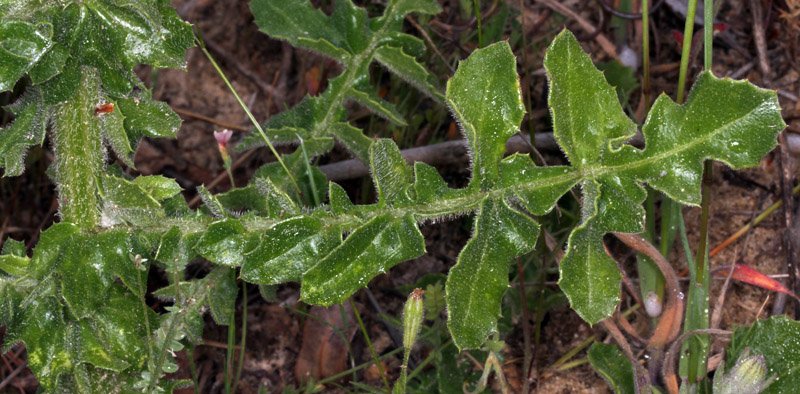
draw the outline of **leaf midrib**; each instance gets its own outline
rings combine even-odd
[[[733,119],[699,138],[695,138],[687,144],[679,145],[671,149],[658,153],[653,156],[643,158],[639,160],[617,165],[610,165],[588,166],[583,168],[584,179],[589,179],[598,178],[611,173],[618,173],[646,166],[673,156],[678,156],[681,152],[690,150],[699,145],[706,143],[714,137],[724,133],[731,126],[741,122],[749,121],[751,116],[755,113],[763,109],[764,105],[769,105],[770,101],[764,101],[753,108],[744,115]],[[647,154],[647,146],[642,153]],[[708,155],[702,159],[708,159]]]

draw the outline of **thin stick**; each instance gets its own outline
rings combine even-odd
[[[750,0],[749,3],[753,20],[753,36],[756,48],[757,55],[759,60],[758,64],[763,74],[763,78],[766,80],[771,73],[771,68],[768,59],[766,39],[764,31],[764,18],[760,0]]]
[[[590,22],[568,7],[560,2],[555,0],[541,0],[540,2],[557,12],[574,20],[585,31],[590,34],[598,33],[600,30],[593,26]],[[616,47],[603,33],[599,33],[594,37],[595,41],[599,44],[606,54],[612,58],[618,59],[619,57]]]
[[[176,107],[172,107],[173,111],[174,111],[180,115],[196,119],[224,128],[236,131],[246,132],[251,130],[245,127],[233,124],[209,117],[199,113],[189,110]]]
[[[631,363],[635,371],[635,393],[648,393],[651,391],[650,386],[651,385],[649,377],[642,367],[639,363],[623,333],[621,332],[612,319],[604,319],[601,323],[615,341],[620,347]]]
[[[743,226],[733,234],[715,247],[709,252],[709,256],[713,257],[719,253],[728,246],[735,242],[744,235],[751,229],[766,219],[783,206],[783,200],[778,200],[766,209],[751,222]],[[796,194],[800,193],[800,183],[792,189],[792,194]]]

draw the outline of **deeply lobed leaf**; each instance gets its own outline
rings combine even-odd
[[[342,74],[330,80],[328,89],[318,97],[308,97],[295,107],[271,119],[266,125],[266,133],[272,141],[282,142],[300,139],[306,140],[333,136],[365,164],[369,159],[369,147],[371,140],[361,131],[346,122],[343,104],[347,101],[354,101],[380,116],[399,126],[406,126],[407,122],[391,103],[379,97],[369,82],[369,66],[374,60],[383,65],[393,74],[409,83],[427,95],[437,100],[442,98],[430,73],[411,54],[418,55],[425,46],[420,40],[401,32],[403,18],[409,13],[434,14],[442,10],[435,0],[393,0],[388,3],[382,16],[369,19],[365,9],[354,6],[351,0],[336,0],[330,16],[315,7],[307,0],[252,0],[251,7],[256,23],[263,32],[275,38],[287,41],[295,46],[311,50],[335,59],[342,64]],[[245,149],[266,144],[261,135],[254,133],[244,139],[238,148]]]

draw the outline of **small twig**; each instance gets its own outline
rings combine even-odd
[[[172,107],[173,111],[183,116],[193,118],[224,128],[236,131],[246,132],[251,130],[249,128],[229,123],[216,119],[209,117],[193,111],[176,107]]]
[[[638,361],[631,348],[630,344],[626,339],[624,335],[615,324],[612,319],[604,319],[601,323],[615,341],[620,347],[631,363],[635,373],[635,393],[648,393],[651,391],[650,387],[651,383],[648,375],[641,365]]]
[[[636,20],[642,19],[642,13],[631,13],[619,11],[608,3],[606,0],[596,0],[605,10],[613,15],[623,19]],[[653,14],[664,2],[663,0],[659,0],[658,2],[649,9],[648,14]]]
[[[750,223],[743,226],[725,240],[712,249],[709,253],[709,257],[715,256],[728,246],[733,243],[747,233],[751,229],[760,223],[783,206],[783,200],[778,200],[760,214]],[[800,193],[800,185],[796,185],[791,191],[792,194],[796,194]]]
[[[434,52],[444,65],[449,69],[451,73],[455,73],[455,70],[439,50],[438,48],[425,29],[417,23],[415,19],[409,15],[410,16],[406,16],[406,20],[418,31],[428,45]]]
[[[587,20],[567,6],[556,0],[541,0],[541,3],[551,8],[555,11],[575,21],[585,31],[590,34],[598,33],[594,38],[608,56],[614,59],[618,59],[619,57],[616,47],[609,39]]]
[[[749,3],[753,21],[753,35],[757,54],[759,61],[759,67],[763,74],[763,78],[766,80],[771,73],[771,69],[768,61],[766,39],[764,32],[764,18],[760,0],[750,0]]]
[[[15,377],[23,371],[27,366],[27,362],[24,362],[21,364],[4,379],[3,380],[0,384],[0,390],[3,390],[7,385],[13,381]]]
[[[230,66],[234,68],[253,83],[267,95],[274,98],[273,99],[276,105],[280,108],[283,104],[283,93],[274,87],[267,84],[262,76],[243,66],[241,62],[220,45],[213,41],[204,38],[205,45],[214,52]]]
[[[462,164],[469,156],[466,141],[462,140],[458,140],[407,149],[401,151],[406,161],[411,162],[419,161],[434,165]],[[360,160],[352,159],[322,166],[319,169],[332,181],[338,181],[358,178],[369,175],[369,171]],[[506,153],[529,152],[529,138],[524,134],[516,134],[506,142]],[[559,150],[552,133],[535,133],[533,146],[540,150],[555,152]],[[642,147],[642,139],[635,136],[631,143],[635,146]]]

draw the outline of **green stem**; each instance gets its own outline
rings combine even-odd
[[[232,387],[233,373],[233,366],[235,355],[234,351],[235,349],[235,341],[236,337],[235,332],[236,328],[235,319],[235,313],[232,313],[228,328],[227,345],[224,371],[225,381],[225,393],[230,394],[235,391],[235,387]]]
[[[686,82],[692,41],[697,4],[697,0],[689,0],[687,14],[685,24],[679,75],[678,88],[676,101],[680,104],[684,103]]]
[[[382,379],[385,388],[387,392],[391,392],[391,387],[388,381],[385,370],[382,363],[380,362],[376,351],[368,334],[368,333],[354,302],[350,299],[349,301],[354,314],[357,320],[358,324],[369,350],[374,363],[378,369]]]
[[[714,12],[713,1],[708,0],[704,0],[704,70],[712,71],[713,49],[713,20]]]
[[[300,148],[302,152],[303,156],[306,173],[308,180],[307,180],[311,190],[312,197],[312,201],[315,207],[320,205],[320,198],[316,183],[313,177],[313,173],[308,154],[305,148],[304,140],[298,135],[298,138],[300,142]]]
[[[709,328],[709,283],[708,272],[709,268],[708,255],[708,239],[713,171],[712,161],[705,161],[704,166],[704,172],[702,181],[700,227],[700,238],[697,251],[697,257],[691,277],[689,286],[686,318],[684,326],[686,332],[705,329]],[[685,365],[689,383],[697,382],[705,376],[706,364],[706,358],[708,350],[708,335],[697,335],[688,340],[688,361]],[[704,68],[709,71],[712,65],[713,13],[713,0],[704,0]]]
[[[651,89],[650,66],[649,26],[649,0],[641,0],[642,26],[642,54],[643,76],[642,91],[645,102],[645,109],[649,109],[651,101]]]
[[[195,40],[199,47],[235,98],[240,106],[245,112],[251,122],[259,133],[263,140],[283,169],[287,175],[298,194],[303,195],[294,177],[271,142],[261,126],[247,106],[245,104],[220,67],[206,48],[204,44],[199,38],[195,36]]]
[[[234,387],[237,387],[240,380],[243,369],[246,351],[247,324],[248,312],[248,302],[247,283],[243,282],[243,306],[241,322],[241,337],[239,353],[239,358],[234,381]]]

